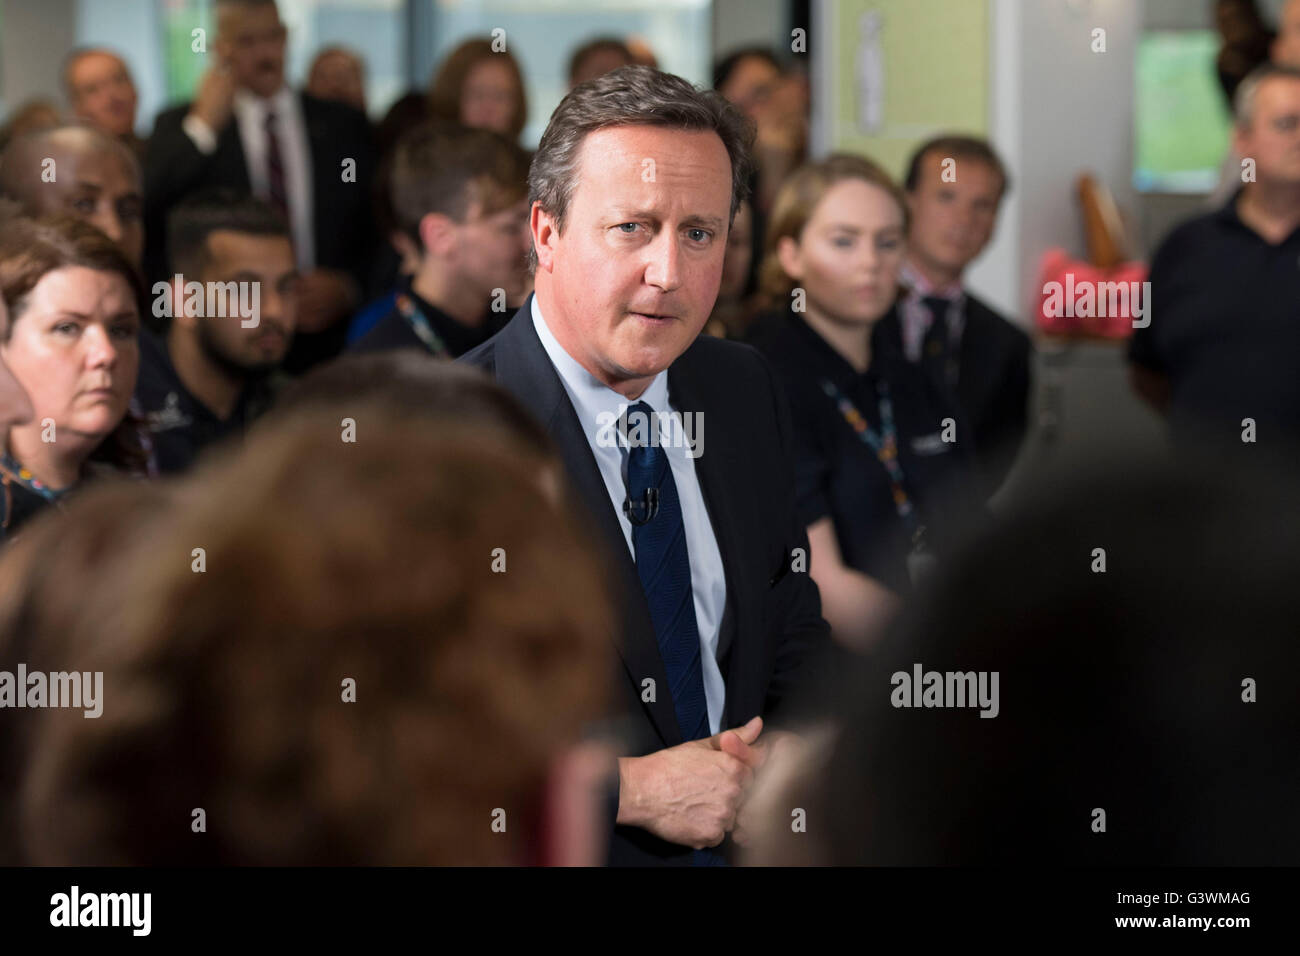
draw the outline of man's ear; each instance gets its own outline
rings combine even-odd
[[[530,213],[530,232],[538,262],[538,268],[547,272],[552,271],[555,241],[560,235],[550,214],[542,208],[540,201],[534,201]]]
[[[454,251],[456,246],[455,236],[456,224],[451,218],[441,213],[431,212],[422,217],[419,223],[418,230],[425,253],[440,259],[448,258]]]
[[[799,280],[803,278],[803,270],[799,245],[792,237],[787,236],[782,238],[778,241],[777,250],[778,260],[784,272],[792,279]]]
[[[1245,147],[1244,144],[1248,137],[1248,131],[1239,123],[1234,120],[1232,126],[1231,136],[1232,148],[1237,157],[1243,159],[1248,158],[1248,151]],[[1240,176],[1241,169],[1239,161],[1236,175]]]

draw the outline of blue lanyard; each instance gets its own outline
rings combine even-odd
[[[828,379],[821,382],[822,389],[835,403],[840,413],[861,441],[871,447],[890,478],[892,497],[898,514],[909,532],[913,549],[922,550],[925,546],[925,529],[906,490],[906,479],[898,459],[898,444],[891,399],[886,382],[877,380],[876,387],[881,426],[879,433],[873,429],[852,401]]]
[[[37,479],[32,473],[22,466],[6,452],[0,459],[0,467],[15,481],[53,504],[57,504],[69,489],[57,490],[52,489]]]
[[[411,296],[404,293],[399,293],[396,298],[395,303],[399,312],[420,340],[433,355],[438,356],[448,355],[449,351],[441,338],[434,330],[426,317],[418,307]]]

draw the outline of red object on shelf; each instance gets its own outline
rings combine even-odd
[[[1150,320],[1150,300],[1147,265],[1141,262],[1126,262],[1111,268],[1102,268],[1071,258],[1063,248],[1053,248],[1044,254],[1039,267],[1039,305],[1036,320],[1040,329],[1049,335],[1123,339],[1131,334],[1135,319],[1140,323]]]

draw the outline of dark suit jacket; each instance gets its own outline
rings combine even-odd
[[[1027,432],[1031,377],[1031,341],[1026,334],[978,298],[967,292],[955,395],[941,380],[936,382],[963,413],[973,435],[982,493],[986,499],[1002,485],[1014,463]],[[875,347],[902,352],[902,338],[898,310],[893,310],[877,324],[873,339]]]
[[[299,93],[308,140],[313,187],[313,232],[317,266],[348,272],[365,290],[375,247],[369,191],[375,168],[370,126],[364,114],[350,107]],[[145,267],[151,283],[169,277],[166,256],[166,217],[175,204],[190,194],[206,188],[228,188],[247,193],[251,188],[237,122],[233,117],[218,134],[216,150],[209,156],[201,153],[181,126],[191,104],[183,104],[160,113],[147,147],[144,169],[146,246]],[[285,363],[291,370],[338,353],[342,349],[346,323],[342,321],[336,329],[296,337],[291,360]],[[343,160],[350,158],[356,160],[356,182],[343,182]]]
[[[670,399],[677,410],[703,413],[703,451],[694,463],[724,565],[727,595],[717,654],[727,691],[721,728],[731,728],[761,714],[766,728],[791,718],[799,691],[815,680],[829,650],[829,629],[821,615],[819,593],[808,572],[792,570],[792,553],[797,547],[808,553],[807,536],[795,513],[791,430],[785,399],[765,361],[751,347],[702,336],[669,368]],[[614,697],[641,735],[630,757],[683,743],[644,593],[597,464],[575,410],[533,327],[530,299],[499,334],[459,360],[481,367],[522,401],[549,432],[567,469],[571,491],[611,569],[621,628],[615,642],[621,663]],[[690,864],[691,849],[666,842],[639,828],[615,827],[609,857],[613,865]],[[658,700],[642,702],[642,680],[654,678]]]

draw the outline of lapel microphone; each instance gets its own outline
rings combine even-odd
[[[633,525],[643,526],[649,523],[658,513],[660,491],[655,487],[648,487],[643,495],[636,499],[629,497],[623,502],[623,510]]]

